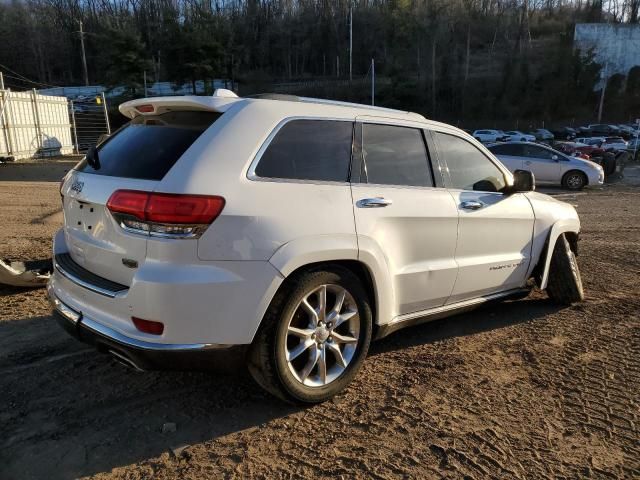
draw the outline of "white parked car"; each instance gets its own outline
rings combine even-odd
[[[61,186],[65,225],[54,237],[54,271],[47,289],[58,319],[69,332],[127,364],[141,369],[207,367],[241,352],[258,384],[285,400],[303,404],[324,401],[348,386],[363,362],[371,341],[406,326],[458,313],[494,300],[526,296],[533,277],[554,301],[567,304],[584,298],[576,258],[580,222],[573,206],[535,192],[531,172],[510,172],[483,146],[461,130],[406,112],[306,98],[247,99],[219,90],[214,97],[171,97],[134,100],[119,106],[130,122],[92,151],[65,178]]]
[[[599,147],[605,142],[606,138],[604,137],[579,137],[574,140],[574,142],[579,143],[586,145],[595,146]]]
[[[626,150],[629,144],[621,137],[606,137],[604,141],[600,147],[607,151],[612,150]]]
[[[588,185],[601,185],[604,181],[604,171],[600,165],[592,161],[567,155],[542,145],[526,142],[510,142],[512,143],[490,145],[489,148],[507,168],[512,171],[523,169],[531,171],[535,175],[536,183],[560,186],[572,190],[580,190]]]
[[[521,141],[536,142],[536,138],[534,135],[525,133],[520,131],[515,130],[517,131],[510,131],[504,132],[510,137],[510,141]]]
[[[472,135],[477,140],[483,143],[491,143],[501,141],[509,141],[510,137],[504,132],[500,130],[488,129],[483,130],[475,130]]]

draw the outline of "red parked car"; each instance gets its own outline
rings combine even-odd
[[[554,148],[568,155],[578,156],[582,158],[589,159],[596,157],[601,157],[605,154],[603,149],[594,145],[589,145],[573,142],[558,142],[554,144]]]

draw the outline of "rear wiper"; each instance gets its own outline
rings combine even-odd
[[[93,146],[88,149],[86,156],[87,163],[95,170],[99,170],[100,168],[100,164],[98,151],[96,146]]]

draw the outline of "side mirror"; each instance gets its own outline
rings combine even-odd
[[[514,180],[513,186],[509,189],[511,193],[535,191],[535,178],[534,174],[530,171],[526,170],[515,170],[513,174]]]

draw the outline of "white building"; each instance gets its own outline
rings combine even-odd
[[[593,49],[596,61],[603,66],[601,77],[609,77],[615,74],[627,75],[632,67],[640,65],[640,25],[600,23],[577,24],[575,28],[574,45],[584,52]]]

